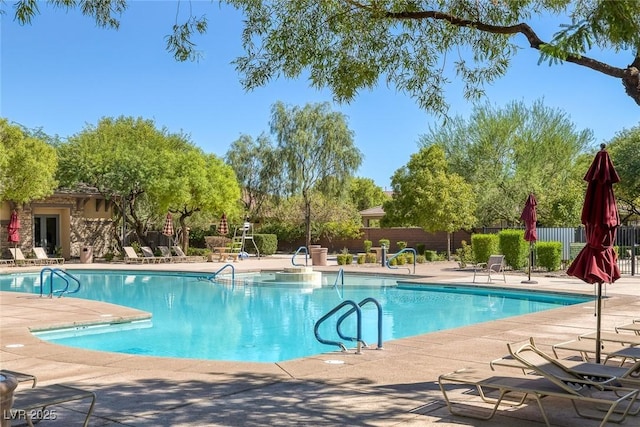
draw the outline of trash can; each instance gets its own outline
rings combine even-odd
[[[14,391],[18,385],[18,381],[14,376],[7,374],[0,374],[0,408],[2,408],[2,418],[0,422],[0,427],[10,427],[12,419],[11,409],[14,401]]]
[[[311,248],[311,253],[312,265],[317,266],[326,266],[327,264],[327,258],[328,248],[324,248],[318,247],[320,248]]]
[[[80,258],[80,262],[83,263],[92,263],[93,261],[93,251],[91,246],[83,246],[81,249]]]

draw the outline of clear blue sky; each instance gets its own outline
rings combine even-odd
[[[270,108],[276,100],[291,105],[332,101],[330,92],[311,89],[305,79],[294,81],[278,80],[249,93],[243,91],[231,61],[242,54],[240,38],[243,17],[235,10],[206,1],[191,1],[194,15],[208,14],[209,33],[195,39],[204,57],[198,62],[177,63],[165,49],[165,38],[176,18],[177,3],[173,1],[133,1],[123,16],[119,31],[97,28],[92,20],[75,11],[54,10],[40,2],[41,15],[35,17],[31,25],[21,26],[14,22],[12,10],[1,17],[1,116],[30,128],[41,128],[47,133],[65,138],[80,131],[88,124],[95,125],[101,117],[133,116],[153,119],[158,127],[189,134],[192,141],[206,152],[224,157],[231,143],[244,133],[255,137],[269,130]],[[529,102],[542,98],[547,106],[566,111],[579,130],[589,128],[595,132],[596,145],[613,137],[618,131],[640,124],[640,108],[625,94],[620,81],[571,64],[557,66],[537,65],[538,53],[528,48],[525,38],[519,35],[518,41],[522,49],[506,77],[487,89],[488,101],[501,107],[514,100]],[[418,150],[417,139],[439,120],[421,109],[407,96],[382,85],[374,91],[363,91],[350,105],[333,104],[333,109],[346,115],[357,145],[365,157],[357,175],[373,179],[380,186],[388,190],[392,174],[407,163],[411,154]],[[452,86],[447,91],[451,115],[467,116],[473,107],[463,100],[458,87]],[[616,66],[624,67],[633,59],[628,55],[601,57]],[[544,23],[535,28],[543,39],[550,39],[556,27]],[[180,15],[186,13],[190,2],[181,2]]]

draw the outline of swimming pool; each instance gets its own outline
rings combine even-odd
[[[237,361],[278,362],[333,351],[339,348],[319,343],[314,334],[314,325],[319,319],[342,301],[340,293],[344,292],[343,298],[357,302],[369,297],[375,298],[382,307],[382,337],[385,341],[584,302],[593,299],[585,296],[501,290],[460,286],[427,286],[398,282],[395,277],[345,274],[344,290],[332,287],[336,275],[323,273],[321,286],[315,287],[273,283],[270,274],[237,276],[235,286],[203,280],[199,274],[154,272],[70,270],[82,283],[81,292],[68,296],[108,302],[132,307],[153,313],[152,321],[118,328],[93,328],[38,334],[42,338],[59,344],[96,350],[171,357]],[[0,275],[0,290],[39,293],[39,273]],[[378,313],[374,304],[362,307],[362,329],[364,341],[375,347],[377,340]],[[332,340],[340,340],[335,331],[336,321],[327,321],[319,329],[319,336]],[[355,335],[355,316],[349,316],[341,329],[351,336]],[[354,343],[344,342],[350,348]]]

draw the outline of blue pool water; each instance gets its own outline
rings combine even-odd
[[[397,283],[396,278],[345,274],[345,288],[334,288],[335,275],[323,273],[322,287],[314,287],[274,283],[269,274],[240,276],[242,284],[230,285],[211,282],[193,274],[137,272],[89,271],[70,271],[82,283],[81,292],[68,296],[108,302],[132,307],[152,313],[151,322],[131,325],[121,328],[95,328],[40,334],[41,338],[64,345],[106,351],[171,357],[239,361],[276,362],[337,350],[337,347],[319,343],[314,336],[314,324],[326,313],[343,301],[340,296],[357,303],[368,297],[375,298],[383,308],[382,337],[385,341],[584,302],[591,297],[529,292],[502,291],[456,286],[425,286]],[[40,274],[21,273],[0,276],[0,290],[40,293]],[[374,304],[366,304],[362,309],[363,340],[375,348],[377,342],[378,311]],[[347,347],[354,347],[354,343],[341,340],[336,333],[336,321],[327,320],[317,332],[324,339],[343,341]],[[356,323],[354,314],[344,321],[341,331],[348,336],[356,336]],[[347,311],[348,307],[338,313],[335,319]],[[62,287],[56,280],[55,289]]]

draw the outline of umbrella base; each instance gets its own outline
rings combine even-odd
[[[520,282],[523,284],[537,284],[538,282],[534,280],[525,280]]]

